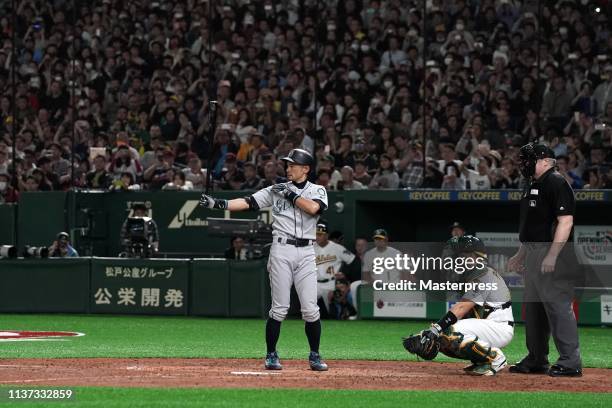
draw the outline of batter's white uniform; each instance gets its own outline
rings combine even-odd
[[[292,284],[294,285],[300,301],[302,317],[306,322],[316,322],[320,316],[317,304],[317,274],[315,260],[314,242],[319,215],[311,216],[280,195],[273,192],[271,186],[257,192],[252,195],[260,208],[272,207],[273,226],[273,241],[267,266],[270,279],[272,302],[269,316],[278,321],[284,321],[290,305],[290,293]],[[322,202],[322,210],[326,210],[328,203],[325,187],[308,182],[301,189],[291,182],[286,184],[287,188],[301,197]],[[309,240],[308,244],[304,246],[297,246],[290,243],[295,240]]]
[[[320,246],[315,242],[314,247],[316,259],[317,273],[317,298],[323,298],[326,307],[329,311],[329,307],[328,292],[335,290],[335,273],[339,272],[343,262],[349,265],[355,259],[355,255],[349,251],[343,246],[332,241],[330,241],[324,246]]]

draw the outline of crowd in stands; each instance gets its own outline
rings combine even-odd
[[[15,201],[23,191],[66,190],[72,188],[115,190],[203,190],[208,167],[216,190],[258,189],[285,180],[281,157],[293,148],[302,147],[317,157],[312,179],[332,190],[419,188],[470,189],[519,188],[518,147],[534,139],[549,144],[558,156],[558,168],[574,188],[610,188],[612,184],[612,43],[610,2],[481,0],[227,0],[118,0],[64,1],[16,0],[18,10],[12,10],[10,1],[0,1],[0,202]],[[209,100],[218,101],[213,141]],[[17,37],[16,54],[12,50],[13,29]],[[17,66],[14,79],[10,67]]]

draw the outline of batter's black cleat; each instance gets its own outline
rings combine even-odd
[[[277,352],[269,352],[271,353],[267,353],[265,361],[265,368],[268,370],[282,370],[282,366],[279,358]]]
[[[581,368],[567,368],[556,364],[552,366],[548,371],[548,375],[552,377],[582,377],[582,372]]]
[[[311,370],[316,371],[327,371],[328,367],[326,363],[322,360],[320,354],[316,352],[311,351],[309,357],[309,362]]]
[[[510,373],[529,374],[544,374],[548,373],[549,368],[549,364],[534,366],[530,365],[523,361],[522,361],[514,365],[511,365],[508,370]]]

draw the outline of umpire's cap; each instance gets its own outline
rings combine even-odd
[[[314,162],[313,156],[307,151],[302,149],[292,149],[286,157],[281,158],[281,160],[300,165],[305,165],[312,166]]]
[[[484,257],[486,256],[485,247],[484,243],[477,237],[472,235],[467,235],[459,237],[454,237],[449,240],[449,243],[453,251],[457,255],[464,253],[469,253],[473,252],[480,256]]]

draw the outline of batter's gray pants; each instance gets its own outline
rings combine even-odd
[[[306,322],[314,322],[320,318],[319,309],[317,305],[317,276],[314,247],[311,245],[303,247],[297,247],[283,243],[273,242],[267,266],[270,280],[272,303],[269,316],[278,321],[283,321],[288,313],[290,302],[291,285],[294,285],[300,301],[302,317]]]

